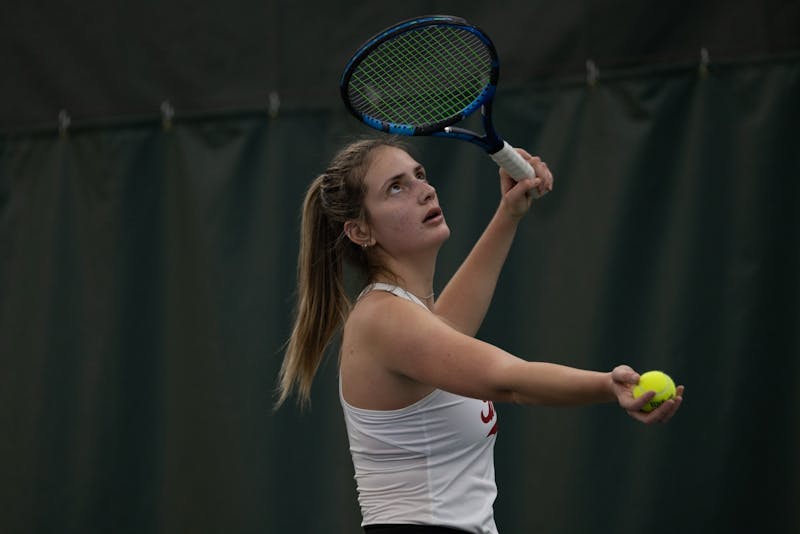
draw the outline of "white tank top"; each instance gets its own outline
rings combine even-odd
[[[346,424],[363,520],[362,525],[404,523],[447,526],[478,534],[497,534],[493,514],[493,504],[496,494],[493,453],[497,427],[497,417],[493,403],[460,396],[438,389],[411,405],[401,409],[384,411],[362,409],[348,405],[342,394],[340,378],[340,397]],[[423,306],[420,300],[400,287],[384,284],[373,284],[363,291],[384,290]]]

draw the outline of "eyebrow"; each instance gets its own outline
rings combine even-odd
[[[384,181],[381,187],[381,191],[385,190],[388,185],[396,180],[400,179],[407,174],[404,172],[397,174],[393,176]],[[414,167],[413,172],[414,176],[417,172],[421,171],[426,174],[424,166],[422,164],[418,164],[418,165]]]

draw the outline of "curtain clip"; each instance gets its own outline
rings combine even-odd
[[[168,100],[165,100],[161,103],[160,108],[162,120],[162,126],[165,131],[170,131],[172,127],[173,119],[175,114],[175,110],[171,104]]]
[[[698,68],[698,72],[701,78],[706,78],[709,72],[710,59],[710,55],[708,49],[703,46],[700,51],[700,63]]]
[[[591,58],[586,61],[586,70],[587,72],[586,77],[587,85],[593,88],[596,84],[600,74],[600,72],[594,61]]]
[[[269,93],[268,102],[268,113],[270,118],[277,118],[280,109],[281,103],[280,97],[278,91],[273,91]]]
[[[58,127],[59,135],[63,138],[68,136],[68,131],[71,124],[71,117],[65,109],[59,110],[58,119]]]

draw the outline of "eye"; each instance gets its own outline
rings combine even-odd
[[[421,170],[417,172],[415,176],[419,180],[427,182],[428,180],[425,171],[424,171]]]
[[[389,194],[395,194],[401,192],[403,188],[399,181],[395,181],[390,184],[387,190]]]

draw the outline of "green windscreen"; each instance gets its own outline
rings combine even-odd
[[[458,115],[478,98],[490,81],[492,65],[492,55],[488,46],[469,29],[450,25],[433,25],[413,29],[397,35],[374,48],[354,69],[347,90],[348,97],[354,109],[380,121],[415,126],[431,125],[447,120]]]

